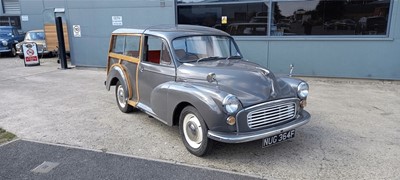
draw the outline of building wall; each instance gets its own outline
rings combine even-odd
[[[62,16],[68,27],[71,57],[72,64],[79,66],[105,67],[107,59],[107,54],[111,32],[118,28],[125,28],[130,27],[160,24],[175,24],[175,8],[173,0],[148,1],[144,0],[126,1],[104,1],[82,0],[21,0],[21,5],[22,15],[29,15],[29,22],[24,22],[22,27],[24,31],[35,29],[43,29],[43,23],[54,23],[54,8],[65,8],[65,13],[57,13],[57,16]],[[112,16],[122,16],[122,26],[113,26],[112,21]],[[80,25],[81,31],[81,37],[74,37],[72,29],[73,25]]]
[[[393,79],[400,80],[400,12],[400,5],[398,0],[394,0],[391,17],[389,37],[385,38],[342,38],[338,37],[330,38],[305,37],[293,38],[266,38],[244,37],[236,37],[237,42],[242,52],[246,58],[266,66],[275,73],[280,74],[288,74],[290,64],[295,65],[294,74],[304,76],[337,77],[379,79]]]
[[[400,27],[399,23],[400,9],[399,0],[393,0],[389,36],[385,38],[351,38],[341,37],[329,38],[307,37],[286,38],[272,37],[235,37],[245,58],[266,66],[278,74],[288,74],[290,64],[295,65],[294,74],[306,76],[340,77],[359,78],[386,79],[395,79],[400,80]],[[156,0],[152,1],[140,0],[131,1],[73,0],[20,0],[22,15],[29,15],[29,22],[22,22],[22,29],[25,31],[33,29],[43,28],[43,23],[54,22],[54,8],[65,8],[64,17],[68,26],[71,55],[71,60],[74,65],[83,66],[104,67],[106,63],[107,53],[110,35],[113,30],[122,27],[144,26],[158,24],[175,24],[175,14],[176,8],[173,0]],[[123,16],[123,26],[113,26],[111,16]],[[73,37],[72,25],[81,25],[81,37]]]

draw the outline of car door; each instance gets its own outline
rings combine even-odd
[[[145,35],[144,38],[142,59],[139,65],[138,80],[139,98],[139,102],[138,107],[144,110],[157,116],[160,120],[165,119],[166,115],[166,111],[168,91],[168,82],[175,81],[175,67],[169,49],[169,47],[165,40],[159,37]]]
[[[137,89],[137,69],[139,61],[140,47],[141,37],[140,35],[130,34],[125,35],[112,35],[112,44],[109,55],[108,67],[117,66],[124,70],[124,81],[126,81],[129,94],[128,103],[132,105],[136,104],[138,100]]]

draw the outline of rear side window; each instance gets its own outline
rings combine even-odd
[[[112,42],[113,46],[111,52],[119,54],[123,54],[125,41],[125,36],[113,36],[113,44]]]
[[[139,58],[139,53],[140,37],[138,36],[126,36],[125,43],[124,55],[130,56],[132,57]]]
[[[111,51],[111,52],[119,54],[121,54],[132,57],[139,58],[139,52],[140,40],[140,36],[122,35],[116,35],[118,36],[113,36],[113,45]]]

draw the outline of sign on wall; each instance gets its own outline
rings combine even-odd
[[[112,16],[112,25],[115,26],[122,26],[123,25],[122,16]]]
[[[31,66],[40,65],[40,61],[39,60],[37,47],[36,43],[32,42],[33,43],[23,43],[22,45],[22,49],[24,53],[24,62],[25,66]]]
[[[221,24],[227,24],[228,18],[227,20],[227,16],[222,16],[221,19]]]
[[[21,21],[27,22],[28,20],[29,22],[29,16],[27,15],[21,15]]]
[[[74,37],[81,37],[81,30],[80,25],[73,25],[73,31]]]

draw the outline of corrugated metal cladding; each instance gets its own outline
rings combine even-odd
[[[21,14],[21,11],[20,4],[19,0],[3,0],[4,13],[7,14],[17,14],[17,15]]]

